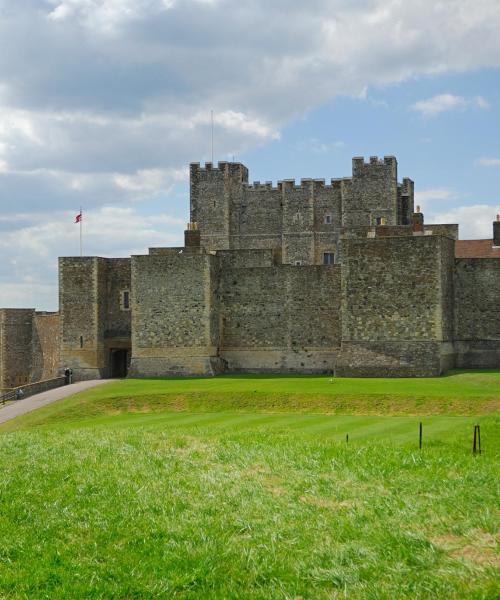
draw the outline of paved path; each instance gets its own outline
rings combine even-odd
[[[79,392],[85,390],[92,388],[96,386],[108,383],[113,380],[91,380],[87,381],[83,381],[68,385],[34,395],[22,400],[19,400],[0,408],[0,423],[2,423],[51,403]]]

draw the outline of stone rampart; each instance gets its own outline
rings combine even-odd
[[[273,372],[331,372],[340,344],[340,267],[274,265],[263,267],[237,267],[221,269],[221,356],[226,362],[228,371]]]
[[[500,260],[483,258],[456,259],[454,284],[455,290],[455,340],[457,363],[458,368],[500,368]]]
[[[60,324],[59,313],[38,312],[34,313],[33,328],[32,351],[32,368],[30,382],[37,382],[50,380],[57,376],[60,366]]]
[[[11,388],[29,383],[31,379],[33,354],[32,353],[33,325],[35,309],[0,309],[0,389]]]
[[[173,254],[137,256],[132,257],[133,321],[131,376],[207,375],[219,372],[223,366],[218,356],[219,334],[219,319],[218,274],[217,259],[214,255],[180,252]]]
[[[369,239],[343,238],[342,293],[342,348],[336,364],[336,374],[343,376],[430,376],[439,374],[453,363],[452,324],[452,280],[453,240],[440,236],[416,236],[412,237],[377,237]]]

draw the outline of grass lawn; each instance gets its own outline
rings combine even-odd
[[[228,377],[193,380],[132,380],[108,384],[54,404],[6,423],[0,430],[0,598],[305,598],[498,598],[499,565],[498,545],[499,420],[500,372],[461,373],[430,380],[330,380],[324,377]],[[473,424],[481,423],[483,454],[474,457],[471,451]],[[424,422],[424,449],[418,451],[418,421]]]

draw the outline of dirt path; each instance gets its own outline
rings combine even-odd
[[[0,408],[0,423],[2,423],[56,401],[67,397],[74,394],[94,387],[100,385],[108,383],[113,380],[89,380],[75,383],[37,394],[22,400],[19,400]]]

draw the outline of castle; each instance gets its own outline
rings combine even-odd
[[[34,310],[0,310],[0,389],[54,374],[67,365],[72,368],[76,379],[134,376],[139,377],[211,375],[224,372],[334,373],[338,376],[437,376],[452,368],[500,368],[500,221],[493,222],[493,239],[459,241],[457,224],[427,225],[414,200],[414,183],[409,177],[398,183],[396,158],[390,157],[353,158],[352,177],[326,181],[310,179],[249,184],[246,166],[233,162],[190,164],[190,218],[183,248],[151,248],[149,254],[120,259],[69,257],[59,259],[59,313],[38,313]]]

